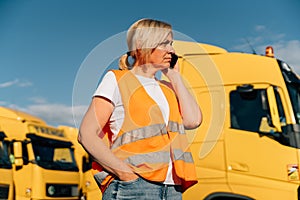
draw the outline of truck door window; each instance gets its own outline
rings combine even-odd
[[[85,172],[91,169],[92,168],[92,164],[93,160],[91,156],[83,156],[82,159],[82,171]]]
[[[22,152],[23,164],[26,165],[29,163],[28,151],[27,146],[28,142],[22,142]]]
[[[8,150],[8,143],[6,141],[2,141],[0,137],[0,168],[11,168],[11,164],[9,159]]]
[[[232,91],[230,94],[230,108],[231,124],[231,128],[249,131],[256,132],[271,131],[263,129],[273,129],[268,124],[270,117],[270,113],[268,104],[268,100],[265,89],[253,89],[252,91],[244,92]]]
[[[283,132],[279,132],[273,127],[272,122],[269,106],[268,96],[265,89],[255,89],[250,92],[239,92],[235,90],[230,93],[230,110],[231,128],[259,133],[261,135],[269,137],[275,140],[284,145],[292,146],[289,137],[288,133]],[[281,98],[279,92],[275,86],[274,91],[280,123],[281,128],[287,126],[286,122],[286,118]]]

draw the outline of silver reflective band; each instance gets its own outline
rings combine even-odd
[[[148,164],[157,163],[164,163],[168,164],[169,162],[170,156],[170,152],[168,151],[164,151],[166,152],[155,152],[144,154],[139,154],[128,157],[125,161],[135,166],[137,166],[144,163],[150,163]]]
[[[185,130],[183,124],[179,124],[179,123],[173,121],[169,121],[168,124],[168,130],[172,132],[178,132],[180,134],[185,134]]]
[[[165,134],[167,134],[167,127],[163,124],[155,124],[149,126],[137,129],[123,133],[121,136],[116,139],[112,146],[112,150],[120,146],[148,138],[149,138]],[[169,121],[168,126],[168,130],[172,132],[177,132],[180,134],[185,134],[185,130],[183,125],[181,124],[176,123],[178,122]]]
[[[137,154],[129,157],[124,161],[136,166],[137,166],[144,163],[155,164],[160,163],[164,163],[168,164],[169,162],[170,156],[170,152],[168,151],[164,151],[162,152],[155,152],[144,154]],[[175,149],[173,152],[175,161],[178,160],[182,160],[188,163],[193,163],[193,161],[192,154],[189,152],[183,152],[183,151],[179,149]]]
[[[184,152],[181,150],[177,149],[176,148],[173,152],[175,160],[182,160],[189,163],[193,163],[193,158],[191,153],[189,152]]]
[[[102,171],[100,172],[99,172],[94,175],[94,179],[95,179],[98,185],[100,185],[105,178],[110,174],[106,173],[108,172]]]
[[[167,134],[167,130],[165,125],[163,124],[155,124],[153,125],[137,129],[127,132],[123,133],[121,136],[117,138],[112,146],[112,149],[116,148],[122,145],[128,144],[134,142],[145,139],[145,138],[149,138],[157,136],[164,134]]]

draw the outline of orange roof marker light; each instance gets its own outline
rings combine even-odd
[[[266,48],[265,55],[268,57],[274,57],[274,51],[272,46],[267,46]]]

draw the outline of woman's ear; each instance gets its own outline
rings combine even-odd
[[[136,58],[140,58],[142,54],[142,50],[143,49],[139,48],[135,50],[135,54]]]

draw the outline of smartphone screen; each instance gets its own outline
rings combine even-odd
[[[178,56],[176,54],[172,54],[172,56],[170,64],[170,68],[173,69],[178,59]]]

